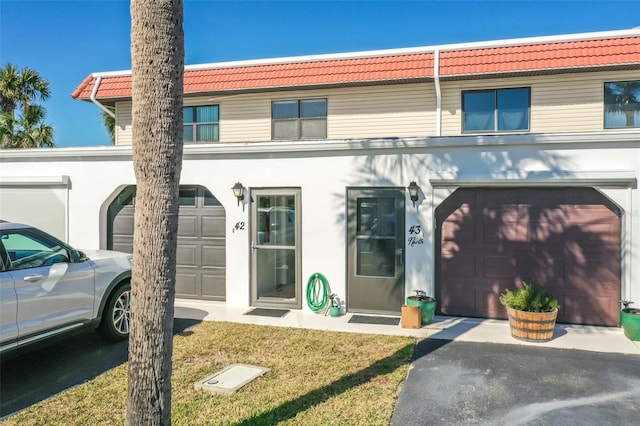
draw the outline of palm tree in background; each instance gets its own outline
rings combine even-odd
[[[11,64],[7,64],[0,71],[0,148],[24,148],[53,147],[53,127],[45,123],[46,109],[35,101],[46,101],[50,95],[49,88],[49,82],[41,77],[37,71],[26,67],[19,70]]]
[[[106,112],[107,111],[102,110],[101,112],[101,116],[103,124],[109,135],[111,143],[115,145],[115,117]]]
[[[625,127],[636,127],[635,116],[640,113],[640,81],[629,81],[625,82],[605,83],[605,107],[606,111],[613,114],[622,113],[625,115]]]

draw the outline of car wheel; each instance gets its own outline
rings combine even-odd
[[[108,340],[117,341],[128,339],[130,326],[130,317],[131,287],[130,282],[119,287],[111,294],[106,303],[98,330],[99,333]]]

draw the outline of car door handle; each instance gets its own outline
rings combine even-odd
[[[44,278],[44,276],[39,274],[35,274],[31,275],[28,275],[23,278],[24,281],[34,282]]]

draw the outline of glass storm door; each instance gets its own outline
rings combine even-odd
[[[301,308],[300,240],[300,189],[253,189],[251,193],[251,299],[252,306]]]
[[[348,189],[347,195],[348,203],[347,217],[348,227],[348,311],[355,312],[389,314],[399,314],[404,300],[404,231],[405,197],[404,189]]]

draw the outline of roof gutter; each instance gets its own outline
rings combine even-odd
[[[90,100],[101,109],[110,116],[115,119],[115,113],[99,102],[97,101],[96,97],[98,89],[102,79],[102,76],[98,76],[96,79],[95,83],[90,96]]]
[[[441,107],[442,101],[441,94],[441,90],[439,76],[439,70],[440,50],[435,48],[434,53],[434,71],[433,75],[434,79],[436,95],[436,137],[441,137],[441,118],[442,114]]]

